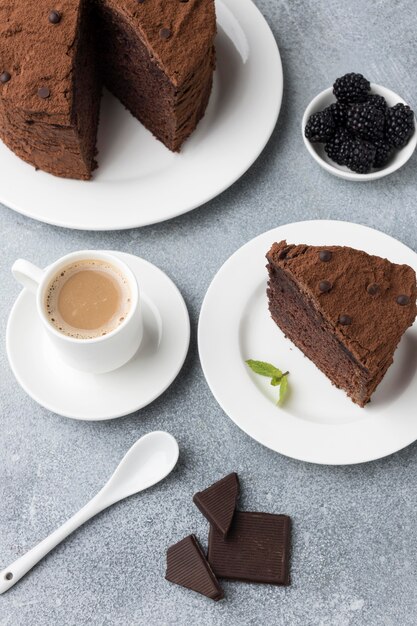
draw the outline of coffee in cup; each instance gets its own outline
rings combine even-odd
[[[131,296],[128,281],[118,268],[106,261],[99,259],[88,258],[78,260],[60,269],[52,279],[45,293],[45,313],[50,323],[59,331],[65,335],[77,339],[91,339],[106,335],[116,329],[126,318],[129,312],[131,304]]]

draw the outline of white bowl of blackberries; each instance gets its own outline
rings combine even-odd
[[[302,120],[302,132],[305,145],[312,156],[325,170],[341,178],[358,181],[373,180],[387,175],[395,171],[405,164],[414,152],[417,143],[416,122],[414,112],[398,95],[386,88],[368,81],[362,74],[349,73],[337,79],[332,87],[323,91],[308,105]]]

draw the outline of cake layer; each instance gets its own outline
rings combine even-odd
[[[273,245],[267,256],[269,276],[268,291],[269,307],[272,318],[288,337],[321,369],[336,386],[344,389],[354,402],[364,406],[382,379],[393,360],[393,354],[402,335],[413,322],[416,316],[416,279],[414,270],[406,265],[396,265],[384,259],[350,248],[333,246],[328,248],[300,245],[288,245],[285,241]]]

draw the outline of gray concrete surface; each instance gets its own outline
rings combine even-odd
[[[163,625],[208,625],[363,626],[414,625],[417,620],[417,446],[413,445],[385,460],[354,467],[310,466],[275,454],[249,439],[224,414],[209,391],[200,368],[196,346],[197,317],[203,296],[214,274],[231,253],[254,236],[277,225],[310,218],[344,219],[369,225],[391,234],[417,251],[416,212],[416,156],[397,174],[372,184],[349,183],[333,178],[316,166],[303,147],[299,126],[304,106],[320,90],[346,71],[361,71],[374,81],[386,85],[417,106],[416,10],[413,0],[339,2],[335,0],[256,0],[279,42],[285,73],[285,96],[278,124],[269,145],[250,171],[230,189],[204,207],[165,224],[119,233],[70,232],[31,221],[7,209],[1,208],[1,280],[0,317],[2,340],[0,355],[1,414],[0,421],[0,567],[6,566],[84,504],[109,475],[125,450],[142,434],[153,429],[166,429],[178,438],[182,458],[175,473],[157,488],[116,506],[79,530],[0,600],[0,626]],[[13,378],[6,360],[4,338],[7,316],[19,289],[8,271],[15,257],[24,255],[42,265],[75,248],[111,248],[136,253],[160,266],[176,281],[186,300],[192,320],[192,345],[181,375],[163,396],[140,413],[108,423],[75,422],[49,413],[29,399]],[[243,485],[242,507],[290,514],[294,520],[291,588],[225,583],[226,600],[218,604],[164,581],[165,547],[194,531],[205,546],[208,526],[190,500],[193,493],[232,469],[238,471]]]

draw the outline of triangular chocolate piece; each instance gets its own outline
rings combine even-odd
[[[213,525],[222,536],[225,537],[231,525],[239,493],[239,480],[237,475],[234,471],[204,490],[195,494],[193,500],[196,505],[212,526]]]
[[[174,583],[195,591],[207,597],[217,601],[224,597],[223,591],[220,586],[195,536],[189,535],[179,542],[168,548],[167,555],[167,562],[166,579]]]
[[[269,276],[268,290],[269,308],[272,318],[288,338],[325,373],[334,385],[345,390],[354,402],[362,406],[367,403],[393,361],[393,354],[405,330],[413,324],[417,313],[416,302],[417,295],[415,270],[406,265],[397,265],[387,260],[349,247],[329,246],[287,245],[286,241],[273,244],[267,255]]]

